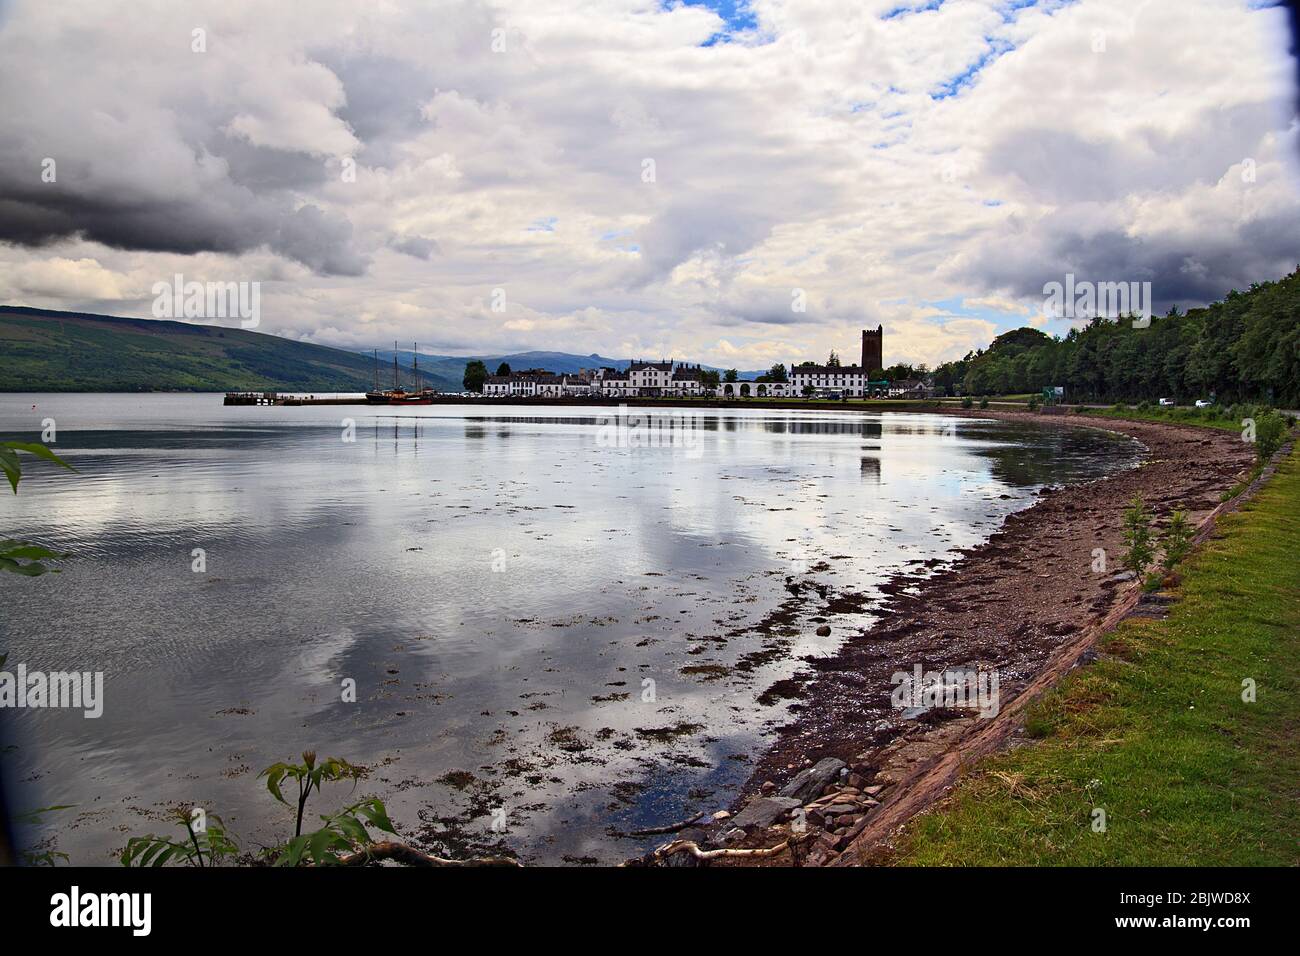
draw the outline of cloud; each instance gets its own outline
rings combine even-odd
[[[389,245],[397,251],[415,258],[426,260],[430,259],[439,249],[437,242],[429,237],[415,235],[413,236],[396,236],[391,239]]]
[[[682,357],[743,368],[856,351],[859,328],[884,322],[888,360],[938,363],[1036,316],[1042,285],[1072,271],[1082,279],[1149,279],[1159,306],[1192,305],[1293,268],[1300,237],[1294,120],[1295,66],[1282,38],[1285,13],[1243,0],[1039,1],[755,0],[726,18],[702,5],[600,0],[577,11],[565,0],[475,0],[375,5],[319,0],[311,11],[244,0],[158,5],[142,18],[124,0],[12,1],[0,7],[0,258],[8,297],[49,307],[133,310],[152,282],[180,272],[198,279],[262,279],[264,331],[355,348],[409,339],[464,352],[541,348]],[[978,319],[907,303],[961,301]],[[486,307],[497,287],[508,295],[504,314]],[[42,180],[43,159],[56,160],[57,181]],[[206,52],[193,52],[194,29],[205,29]],[[791,310],[794,289],[804,290],[807,311]]]
[[[110,301],[125,298],[123,278],[91,258],[70,259],[61,257],[52,257],[47,259],[30,261],[13,270],[7,277],[6,283],[11,295],[43,297],[70,295],[98,301]]]
[[[965,298],[962,303],[964,308],[986,310],[1014,315],[1031,315],[1034,309],[1025,303],[998,296],[985,296]]]
[[[330,211],[313,195],[323,177],[321,157],[353,151],[357,142],[334,112],[342,103],[341,86],[328,70],[255,30],[251,20],[236,30],[209,29],[206,53],[192,50],[194,15],[166,7],[129,25],[110,4],[68,4],[57,8],[18,1],[0,29],[0,90],[4,90],[0,142],[0,241],[38,247],[79,236],[111,248],[157,252],[238,254],[265,247],[325,275],[361,275],[368,258],[352,246],[352,228],[346,217]]]

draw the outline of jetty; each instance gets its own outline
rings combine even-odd
[[[231,406],[291,406],[314,405],[363,405],[368,403],[364,396],[348,396],[318,397],[314,395],[287,395],[274,392],[244,392],[226,392],[222,405]]]

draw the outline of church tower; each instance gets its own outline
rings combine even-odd
[[[865,375],[869,375],[873,372],[884,367],[883,358],[883,324],[875,330],[862,330],[862,355],[861,364]]]

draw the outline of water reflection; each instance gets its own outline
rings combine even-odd
[[[55,710],[17,714],[16,777],[29,781],[26,804],[75,803],[100,815],[59,838],[75,862],[104,863],[129,833],[158,829],[145,808],[184,799],[235,817],[244,840],[269,839],[280,818],[255,781],[257,769],[309,747],[374,767],[366,786],[384,794],[399,823],[431,840],[451,839],[427,821],[456,818],[476,840],[497,840],[474,807],[505,806],[510,847],[535,859],[620,859],[638,848],[607,833],[666,822],[702,800],[723,805],[781,708],[757,706],[754,697],[804,655],[824,653],[862,620],[839,621],[831,638],[817,637],[806,606],[785,626],[762,625],[786,598],[785,575],[809,575],[835,590],[869,590],[906,565],[977,544],[1042,483],[1086,480],[1132,460],[1134,447],[1097,432],[1057,432],[933,416],[723,410],[700,413],[698,446],[607,447],[598,442],[599,412],[537,415],[523,409],[224,408],[210,396],[14,396],[0,407],[4,436],[34,439],[30,404],[61,422],[58,449],[79,468],[75,477],[36,468],[9,507],[10,529],[76,554],[59,577],[0,581],[0,646],[31,667],[104,670],[106,714],[91,722]],[[348,418],[373,441],[343,441]],[[356,704],[339,699],[343,679],[357,682]],[[191,571],[192,549],[207,553],[207,572]],[[464,788],[444,782],[453,769],[473,778]]]

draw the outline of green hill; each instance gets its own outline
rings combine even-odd
[[[373,386],[374,370],[371,356],[240,329],[160,320],[147,320],[16,307],[0,306],[0,391],[193,391],[264,390],[323,392],[361,392]],[[425,376],[425,383],[444,390],[460,390],[460,384],[437,376]],[[387,385],[392,371],[382,379]]]

